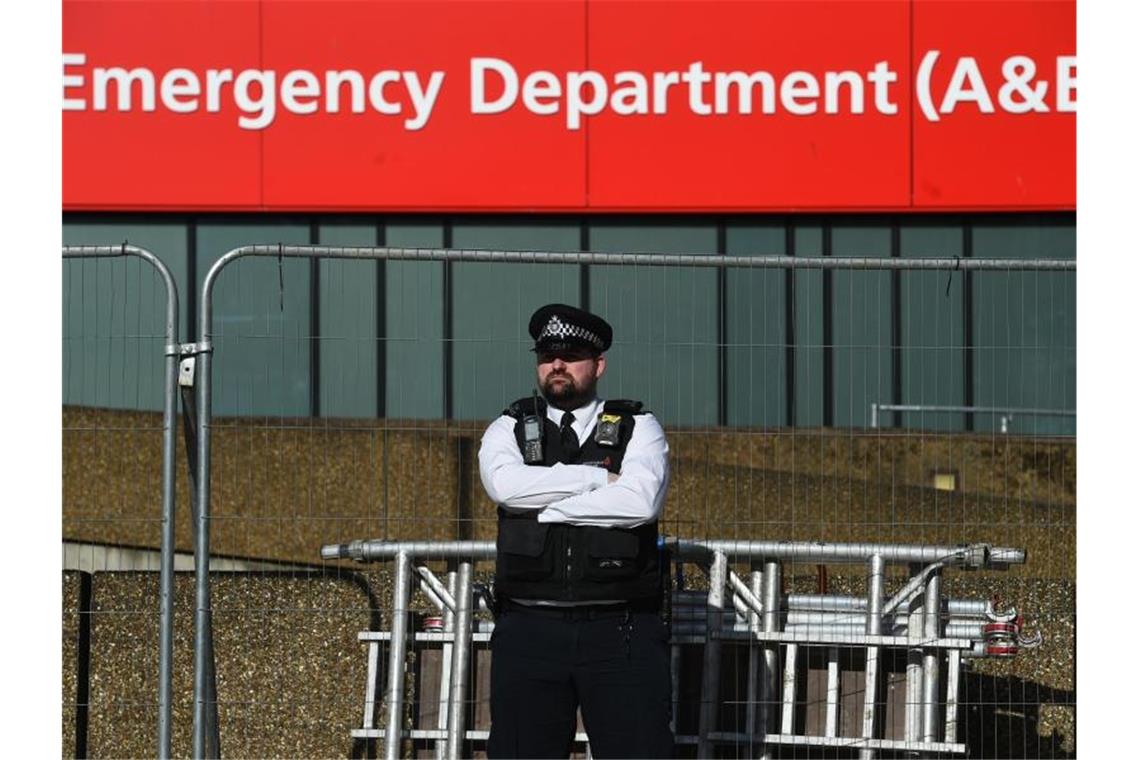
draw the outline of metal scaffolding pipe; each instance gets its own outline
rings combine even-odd
[[[825,725],[825,737],[835,737],[838,733],[838,712],[840,687],[839,672],[839,648],[829,646],[827,656],[827,687]]]
[[[917,742],[921,740],[922,726],[922,648],[916,645],[907,648],[904,724],[904,739],[909,742]],[[909,639],[921,640],[923,631],[923,608],[924,598],[914,597],[907,602],[906,624],[906,634]],[[912,575],[918,575],[921,571],[921,565],[914,565],[911,569]]]
[[[742,611],[746,617],[751,612],[761,612],[763,607],[761,600],[743,581],[735,572],[730,569],[728,571],[728,578],[734,590],[734,605],[738,598],[742,601],[744,609]],[[740,610],[741,606],[737,604],[737,609]]]
[[[415,569],[421,580],[421,588],[428,596],[434,596],[433,602],[441,610],[455,610],[455,601],[452,595],[429,569],[425,566],[419,566]]]
[[[719,699],[721,642],[718,633],[723,620],[724,595],[728,569],[726,556],[722,553],[716,552],[709,570],[708,613],[708,635],[704,649],[698,735],[698,757],[711,757],[713,745],[710,735],[717,730],[716,717],[720,703]]]
[[[459,563],[456,591],[456,607],[453,654],[451,665],[451,692],[448,722],[447,757],[452,760],[464,757],[463,744],[465,733],[466,704],[468,689],[469,659],[472,622],[472,563],[464,561]]]
[[[861,620],[867,601],[864,597],[831,595],[789,594],[786,598],[786,605],[789,610],[828,612],[858,612]],[[944,611],[953,616],[976,616],[981,617],[994,615],[993,600],[955,599],[945,599],[943,603]]]
[[[447,754],[448,748],[447,734],[451,693],[451,667],[453,652],[453,645],[456,622],[456,612],[453,606],[444,608],[444,632],[452,634],[452,641],[445,640],[442,644],[441,653],[439,702],[439,712],[437,722],[438,729],[444,732],[445,739],[435,741],[435,757],[439,760],[444,760]],[[453,601],[457,590],[458,572],[450,569],[447,573],[447,590]]]
[[[411,576],[411,558],[408,553],[402,552],[395,557],[395,575],[392,594],[392,612],[387,691],[387,712],[385,742],[385,760],[398,760],[400,754],[406,650],[408,634],[408,606]]]
[[[782,568],[779,562],[770,559],[764,562],[762,590],[762,627],[764,632],[772,633],[780,630],[779,604],[782,579]],[[760,727],[759,732],[762,737],[766,737],[770,728],[772,712],[771,708],[777,691],[778,661],[778,646],[771,642],[765,642],[763,649],[763,671],[761,679],[761,699],[759,719]],[[772,753],[772,749],[765,739],[761,754],[762,760],[770,760]]]
[[[939,652],[932,648],[926,648],[923,655],[922,714],[922,741],[928,743],[937,742],[938,725],[937,720],[938,712]],[[937,638],[940,634],[941,572],[934,572],[927,581],[923,614],[924,618],[924,635],[929,638]]]
[[[780,723],[780,733],[786,735],[794,734],[794,713],[796,694],[796,680],[798,657],[798,644],[790,643],[785,646],[785,664],[783,672],[783,690],[782,707]]]
[[[881,634],[885,564],[884,558],[876,554],[869,559],[867,581],[868,601],[865,633],[871,635]],[[861,737],[867,739],[875,739],[879,646],[868,646],[866,655],[865,676],[865,700],[864,704]],[[875,754],[873,749],[864,748],[860,750],[860,760],[872,760]]]
[[[944,728],[944,742],[952,743],[957,741],[957,724],[959,679],[962,653],[952,649],[948,654],[946,704]]]
[[[708,560],[712,553],[722,552],[731,560],[759,559],[819,563],[864,563],[873,555],[881,557],[888,564],[920,562],[926,564],[937,562],[974,568],[991,567],[997,565],[1022,564],[1027,560],[1025,551],[1017,548],[997,547],[982,543],[954,546],[904,544],[721,540],[697,541],[668,537],[663,540],[676,557],[683,560]],[[351,559],[362,561],[375,561],[391,559],[400,551],[422,559],[470,558],[474,561],[494,559],[495,543],[491,541],[460,541],[450,542],[358,540],[345,544],[324,545],[321,550],[322,560]]]

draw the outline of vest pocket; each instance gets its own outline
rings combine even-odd
[[[586,537],[586,549],[587,561],[583,577],[593,580],[607,580],[631,578],[637,575],[639,571],[638,555],[640,542],[638,537],[635,533],[621,529],[588,527]]]
[[[507,519],[500,522],[497,540],[497,576],[508,581],[530,581],[547,579],[553,572],[554,552],[546,550],[549,525],[531,520]]]

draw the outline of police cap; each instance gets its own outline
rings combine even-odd
[[[535,341],[534,351],[556,351],[571,348],[585,348],[601,354],[610,347],[612,340],[612,328],[605,320],[598,316],[572,306],[561,304],[548,304],[538,309],[532,316],[529,323],[529,333]]]

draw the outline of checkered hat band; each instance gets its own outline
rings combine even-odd
[[[541,341],[548,339],[564,340],[568,338],[576,338],[587,342],[600,350],[602,346],[602,340],[597,334],[584,328],[564,322],[557,316],[552,316],[536,340]]]

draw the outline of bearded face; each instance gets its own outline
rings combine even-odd
[[[540,389],[549,404],[561,410],[571,410],[581,406],[595,397],[598,378],[602,377],[605,367],[605,357],[588,351],[570,349],[557,352],[539,352],[537,356],[537,377]]]

